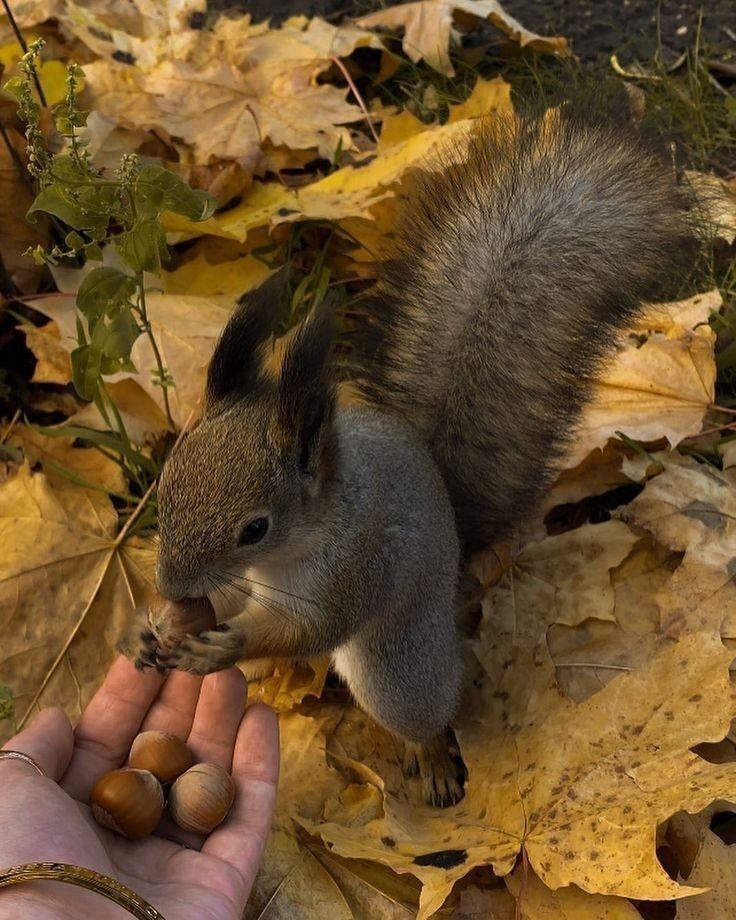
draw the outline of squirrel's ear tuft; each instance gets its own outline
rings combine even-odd
[[[334,299],[328,295],[310,314],[296,331],[287,346],[282,363],[279,383],[278,412],[279,435],[289,447],[297,445],[299,470],[310,475],[315,473],[331,422],[335,401],[335,393],[330,361],[334,324]]]
[[[206,402],[211,405],[235,393],[245,393],[252,389],[260,376],[261,366],[258,351],[272,334],[275,326],[282,313],[286,287],[286,269],[280,269],[258,287],[242,296],[221,334],[209,365],[206,386]]]

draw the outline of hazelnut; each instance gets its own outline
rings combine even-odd
[[[162,648],[173,648],[187,635],[196,635],[204,630],[211,629],[218,623],[213,606],[207,597],[193,598],[185,598],[173,601],[157,593],[150,604],[148,617],[150,627]]]
[[[169,796],[169,810],[175,823],[184,830],[207,835],[225,819],[232,805],[235,794],[235,785],[230,775],[224,768],[212,763],[201,763],[195,765],[177,779],[171,788]]]
[[[147,731],[139,734],[134,740],[130,750],[129,767],[149,771],[162,783],[170,783],[194,764],[194,758],[184,742],[173,734],[159,731]]]
[[[142,838],[152,833],[161,818],[164,805],[164,797],[162,787],[154,775],[147,770],[131,769],[126,768],[108,772],[98,779],[90,795],[91,810],[98,823],[130,839]]]

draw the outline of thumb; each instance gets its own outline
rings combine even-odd
[[[13,750],[27,754],[37,762],[46,776],[55,781],[59,780],[69,765],[73,750],[73,731],[67,715],[60,708],[49,708],[41,711],[25,729],[11,739],[3,746],[3,750]]]

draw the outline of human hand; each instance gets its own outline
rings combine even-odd
[[[233,669],[201,678],[177,671],[165,679],[151,671],[141,673],[122,656],[116,661],[73,732],[67,716],[59,709],[44,710],[4,747],[29,754],[45,772],[44,778],[30,765],[18,760],[0,758],[0,828],[0,869],[31,862],[48,861],[71,863],[115,878],[155,906],[169,920],[234,920],[240,918],[259,865],[274,808],[278,770],[278,727],[274,713],[262,704],[253,705],[244,716],[246,685],[242,673]],[[213,761],[231,770],[237,791],[233,809],[226,821],[204,840],[161,824],[153,837],[130,842],[96,824],[87,804],[91,788],[102,774],[125,763],[131,743],[140,730],[170,731],[185,740],[198,761]],[[52,881],[35,881],[0,889],[0,915],[29,918],[130,918],[126,911],[93,892]],[[161,835],[171,835],[201,849],[190,848]]]

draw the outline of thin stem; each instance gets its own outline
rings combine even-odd
[[[4,444],[8,439],[18,421],[20,417],[21,412],[20,408],[17,408],[11,420],[4,433],[0,439],[0,444]]]
[[[28,46],[14,17],[7,0],[2,0],[3,6],[17,40],[24,54],[28,53]],[[33,79],[41,106],[46,107],[47,103],[36,68],[34,66],[33,71]]]
[[[366,105],[357,87],[344,64],[337,56],[331,56],[330,60],[340,69],[350,88],[363,113],[372,135],[375,142],[378,143],[379,139]]]
[[[166,378],[167,374],[159,348],[152,330],[151,324],[148,318],[143,273],[137,275],[139,293],[138,304],[145,331],[150,341],[156,363],[163,395],[166,416],[171,429],[176,431],[176,425],[173,419],[171,411]]]

